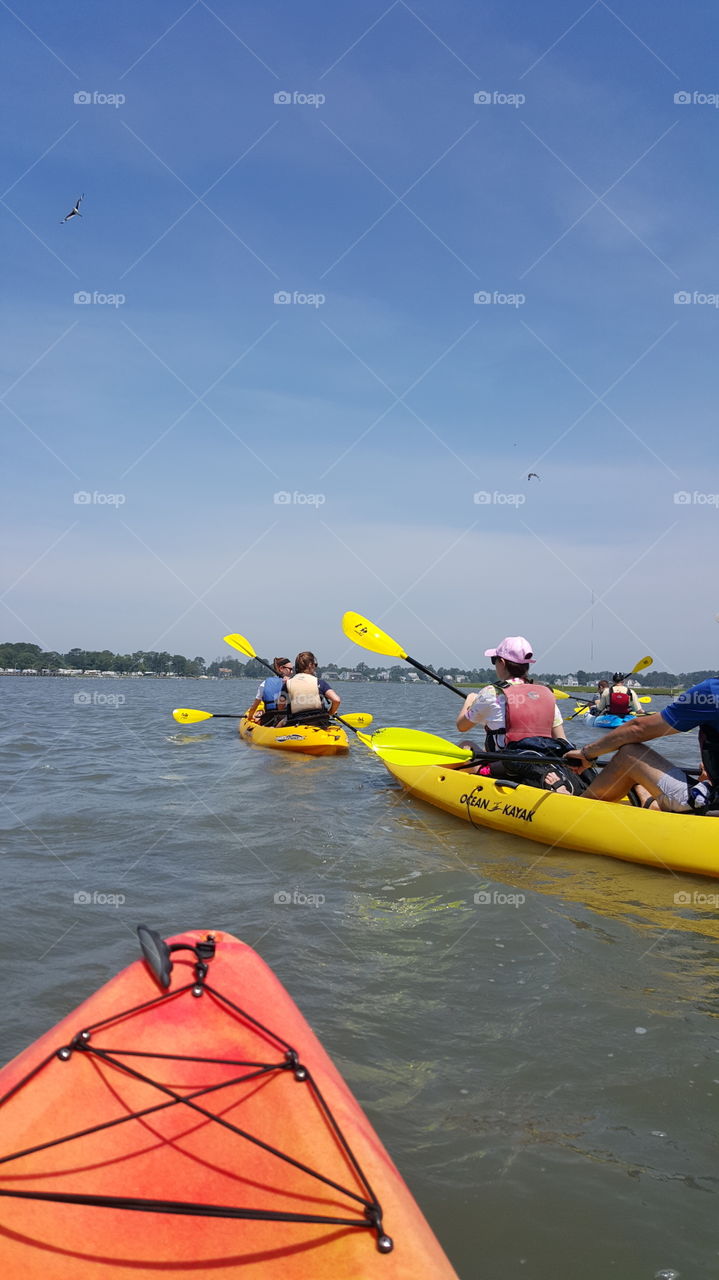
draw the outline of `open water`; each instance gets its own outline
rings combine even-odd
[[[593,1280],[714,1279],[719,1271],[717,1125],[719,1098],[719,881],[666,873],[477,830],[403,796],[377,759],[355,742],[348,758],[313,760],[247,747],[224,719],[181,729],[169,715],[176,704],[234,713],[249,704],[254,682],[3,678],[0,682],[3,846],[2,959],[6,994],[0,1015],[3,1058],[10,1058],[138,954],[133,929],[142,920],[167,935],[195,926],[228,929],[259,950],[296,999],[370,1116],[463,1280]],[[373,711],[377,727],[396,723],[452,736],[458,701],[440,687],[357,684],[340,686],[344,709]],[[689,734],[660,744],[678,762],[694,763],[697,746]],[[597,734],[575,720],[577,742]]]

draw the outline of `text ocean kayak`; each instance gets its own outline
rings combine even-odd
[[[239,722],[239,732],[243,740],[254,745],[316,756],[324,756],[341,754],[349,750],[349,741],[345,730],[339,725],[324,729],[315,726],[296,724],[279,728],[260,725],[244,716]]]
[[[30,1280],[62,1280],[160,1277],[306,1280],[456,1278],[455,1273],[370,1124],[282,984],[253,950],[229,934],[192,931],[175,939],[174,969],[164,992],[144,961],[133,963],[0,1072],[0,1257],[5,1275]],[[158,971],[167,958],[165,943],[141,929],[159,956]]]
[[[384,755],[383,762],[389,771],[411,794],[476,826],[488,827],[545,844],[575,851],[597,853],[669,870],[719,876],[719,818],[666,813],[542,790],[531,786],[507,783],[433,764],[394,763]]]
[[[601,728],[616,728],[623,724],[633,721],[636,717],[635,712],[622,717],[609,713],[604,713],[593,718],[594,725]]]

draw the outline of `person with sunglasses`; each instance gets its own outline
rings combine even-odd
[[[312,651],[302,651],[296,657],[294,667],[296,673],[286,681],[286,689],[289,706],[286,724],[311,724],[323,728],[329,728],[331,718],[339,708],[341,699],[325,680],[317,676],[317,661]]]
[[[257,718],[256,714],[261,702],[264,708],[258,722],[263,725],[282,726],[285,722],[287,704],[286,689],[286,681],[292,674],[292,664],[290,659],[285,657],[275,657],[272,664],[275,675],[266,677],[260,684],[255,699],[246,712],[247,719]]]
[[[468,696],[456,720],[457,728],[462,734],[480,726],[485,732],[485,750],[492,752],[508,750],[508,759],[493,764],[470,766],[472,771],[529,781],[553,790],[568,791],[572,785],[568,771],[562,776],[550,766],[532,766],[530,757],[515,764],[509,753],[529,751],[539,755],[557,755],[558,760],[568,748],[562,717],[552,692],[547,686],[533,683],[528,674],[529,668],[535,662],[530,642],[521,636],[506,637],[496,648],[485,651],[495,668],[496,680]]]

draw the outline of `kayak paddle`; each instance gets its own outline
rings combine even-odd
[[[225,718],[240,719],[247,713],[212,713],[200,710],[187,708],[178,708],[172,712],[174,719],[180,723],[185,724],[199,723],[209,718]],[[350,728],[363,728],[373,723],[373,716],[368,713],[348,713],[344,720]]]
[[[374,624],[356,612],[348,611],[343,615],[342,626],[345,635],[351,640],[370,651],[385,656],[401,658],[445,687],[456,693],[464,699],[472,689],[462,690],[448,682],[436,673],[408,655],[396,641]],[[559,689],[551,689],[556,699],[566,699],[573,696]]]
[[[360,646],[370,651],[384,656],[401,658],[440,684],[454,692],[464,699],[467,692],[456,687],[422,664],[408,655],[399,643],[363,616],[353,611],[348,611],[342,617],[342,627],[345,635]]]
[[[568,717],[568,720],[587,714],[589,711],[592,703],[586,703],[588,704],[577,709],[572,715]],[[651,697],[647,695],[642,696],[637,698],[638,702],[644,704],[648,704],[652,701]],[[640,713],[643,714],[652,714],[650,713]]]
[[[362,733],[358,735],[361,741],[372,750],[381,755],[383,750],[398,750],[422,754],[442,755],[445,759],[468,760],[473,755],[472,751],[437,735],[419,730],[390,727],[380,730],[372,735]]]
[[[273,675],[277,675],[270,663],[258,656],[253,647],[247,639],[238,633],[233,633],[224,637],[225,642],[247,656],[253,658],[267,668]],[[356,733],[356,726],[365,726],[371,723],[373,719],[371,715],[364,713],[349,713],[344,717],[336,714],[331,717]]]
[[[423,766],[446,765],[480,760],[493,761],[510,761],[515,764],[522,760],[556,766],[562,765],[562,757],[533,755],[523,757],[521,753],[512,751],[496,752],[469,749],[435,735],[417,730],[389,727],[371,735],[358,733],[360,740],[374,752],[391,763]]]

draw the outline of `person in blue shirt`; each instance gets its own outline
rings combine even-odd
[[[719,815],[719,678],[711,678],[692,686],[660,712],[644,716],[609,732],[600,739],[566,753],[564,761],[579,772],[595,763],[598,757],[608,752],[616,752],[612,760],[600,772],[584,793],[585,798],[618,802],[634,789],[645,807],[671,812]],[[674,765],[658,752],[641,744],[657,738],[698,728],[701,765],[699,769],[687,770]]]
[[[246,712],[247,719],[257,718],[255,714],[260,704],[264,704],[264,710],[258,722],[264,725],[284,725],[287,705],[286,690],[286,681],[292,674],[292,661],[285,657],[275,657],[272,664],[276,675],[267,677],[260,683],[255,699]]]

